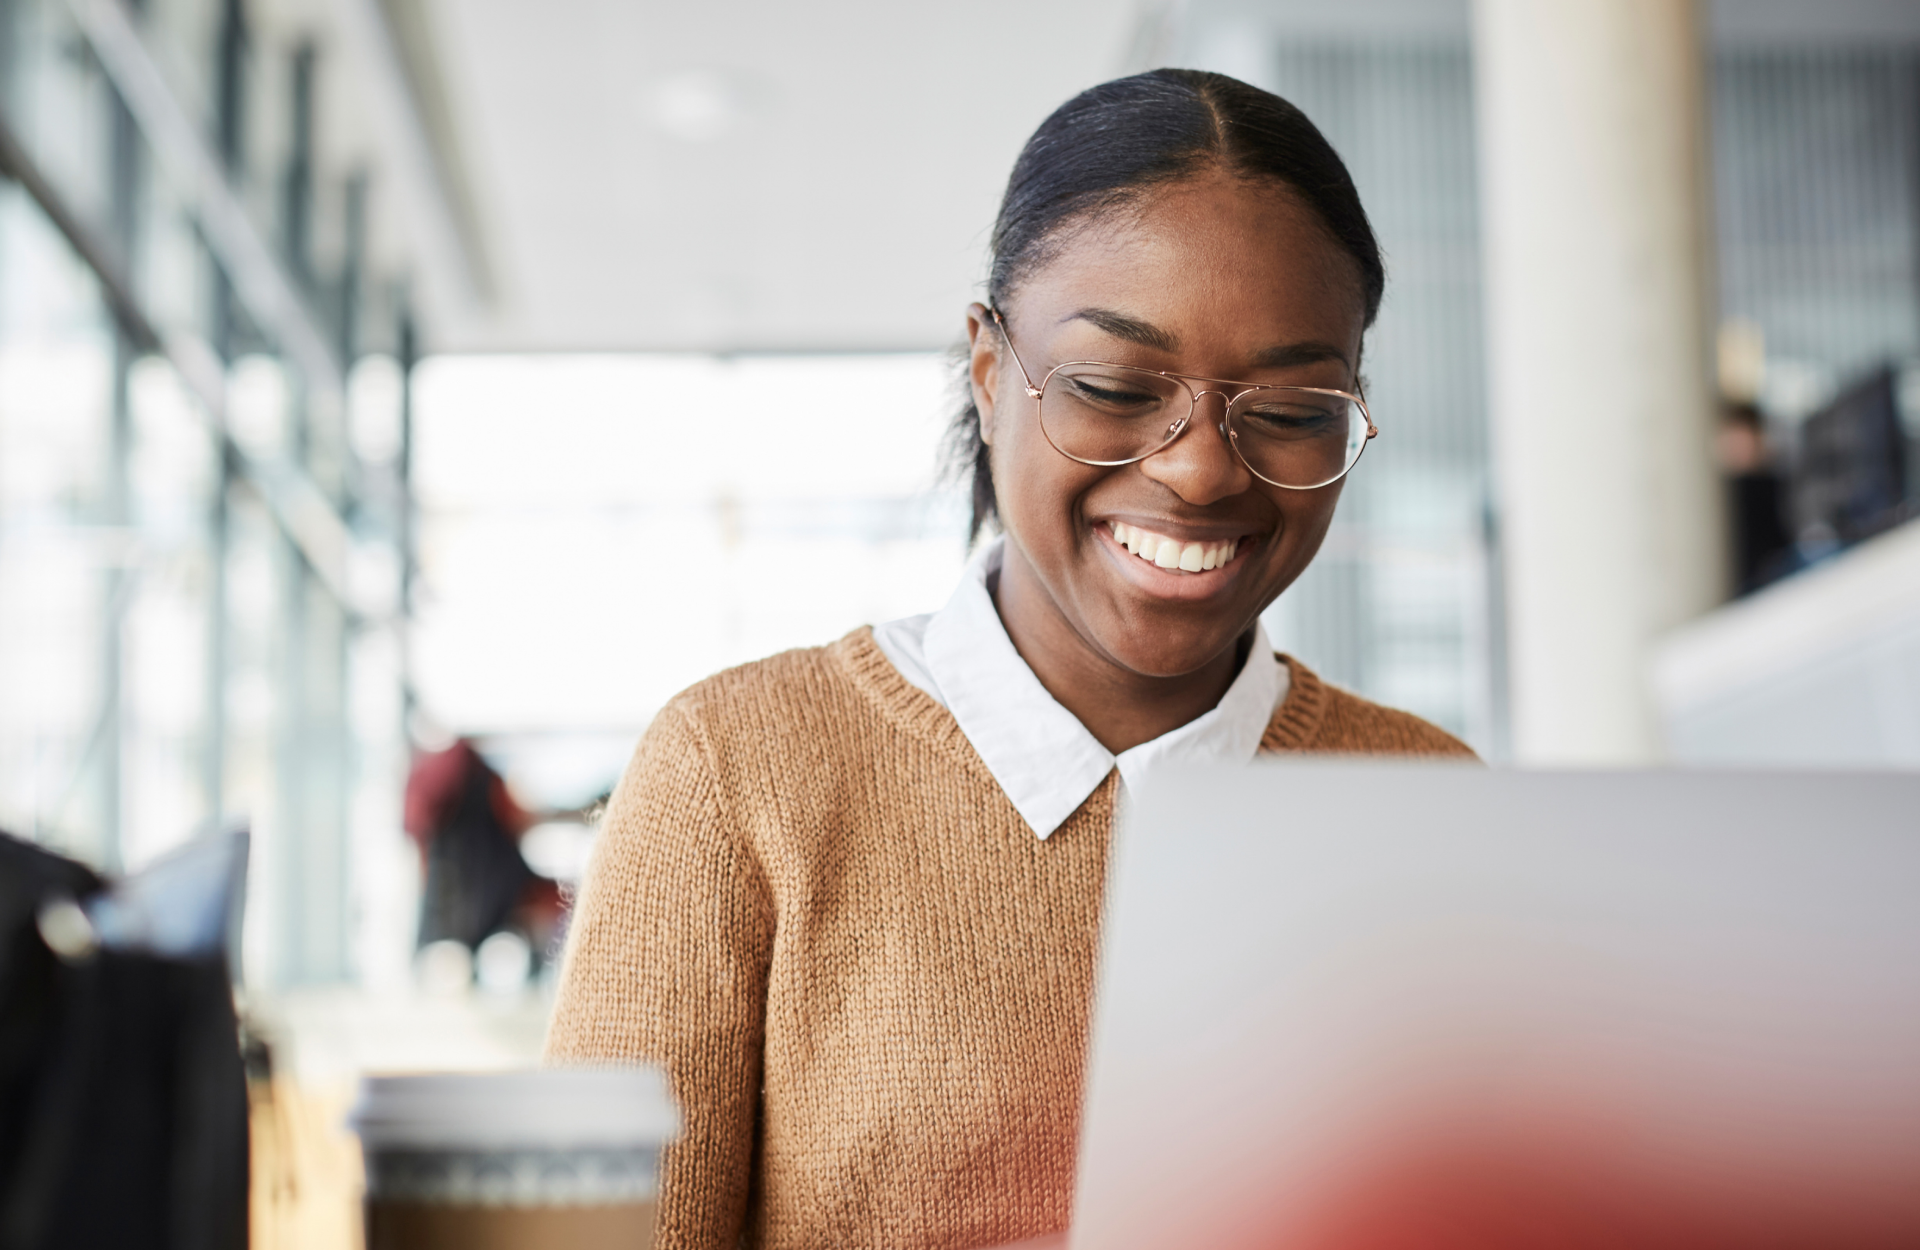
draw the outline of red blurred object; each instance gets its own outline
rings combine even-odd
[[[1809,1176],[1777,1175],[1761,1186],[1753,1173],[1731,1174],[1706,1165],[1693,1170],[1650,1156],[1645,1142],[1588,1140],[1535,1134],[1439,1137],[1408,1145],[1334,1193],[1323,1195],[1318,1219],[1270,1244],[1296,1250],[1611,1250],[1892,1250],[1913,1245],[1913,1204],[1888,1200],[1889,1189],[1839,1185]],[[1263,1244],[1253,1234],[1239,1244]]]

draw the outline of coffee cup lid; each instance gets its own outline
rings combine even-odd
[[[349,1121],[368,1149],[550,1148],[662,1146],[680,1132],[681,1119],[661,1072],[647,1066],[540,1069],[486,1073],[432,1074],[366,1077]]]

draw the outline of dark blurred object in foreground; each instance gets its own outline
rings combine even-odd
[[[249,1155],[247,1094],[231,991],[228,954],[237,925],[248,838],[242,833],[197,841],[115,886],[107,886],[88,869],[0,833],[0,1248],[19,1250],[237,1250],[247,1242]]]
[[[405,800],[405,828],[420,846],[426,870],[419,945],[451,939],[471,949],[495,933],[514,929],[527,937],[535,950],[542,950],[561,913],[557,885],[533,872],[520,852],[518,840],[532,822],[509,793],[502,778],[464,738],[446,750],[418,755],[408,779]]]

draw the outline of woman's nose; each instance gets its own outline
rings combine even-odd
[[[1169,488],[1185,501],[1200,507],[1250,489],[1253,477],[1231,447],[1225,426],[1227,397],[1217,392],[1202,392],[1196,399],[1195,408],[1186,429],[1169,445],[1140,463],[1144,474]]]

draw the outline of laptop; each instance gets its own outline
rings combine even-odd
[[[1096,1001],[1071,1250],[1565,1246],[1920,1246],[1920,775],[1642,772],[1529,773],[1444,765],[1276,762],[1165,776],[1124,814],[1113,858]]]

